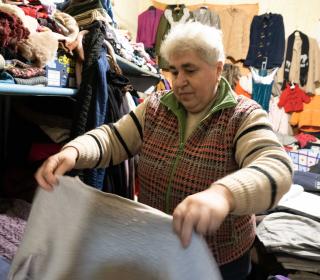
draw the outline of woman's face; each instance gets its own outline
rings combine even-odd
[[[177,99],[185,108],[189,113],[198,113],[208,106],[215,96],[218,82],[220,78],[223,67],[223,63],[219,62],[214,65],[209,64],[199,57],[199,55],[194,51],[187,51],[170,56],[169,66],[170,71],[172,74],[172,81],[174,93]]]

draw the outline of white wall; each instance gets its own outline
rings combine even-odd
[[[282,15],[283,17],[285,28],[285,34],[287,38],[293,31],[298,30],[303,32],[309,36],[314,37],[318,37],[317,33],[315,28],[319,21],[320,17],[320,0],[310,0],[306,1],[296,0],[259,0],[259,6],[260,14],[267,12],[278,13]],[[320,31],[318,29],[318,34]]]
[[[318,24],[320,17],[320,0],[310,0],[306,1],[298,0],[259,0],[259,14],[267,12],[278,13],[282,15],[284,19],[286,37],[292,33],[293,31],[297,29],[305,33],[309,36],[316,37],[316,25]],[[148,0],[114,0],[114,10],[116,17],[121,24],[121,26],[129,30],[135,39],[137,28],[137,18],[140,13],[145,10],[156,1]],[[219,3],[223,2],[229,4],[230,0],[219,0],[218,2],[214,0],[207,0],[202,3]],[[189,0],[186,0],[182,2],[187,4]]]

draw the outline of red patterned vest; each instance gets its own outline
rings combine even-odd
[[[143,144],[138,166],[138,170],[141,186],[139,201],[158,209],[171,214],[176,206],[187,196],[204,190],[213,182],[239,169],[234,157],[234,149],[233,140],[238,129],[242,122],[251,111],[259,107],[250,100],[238,97],[237,104],[231,107],[219,110],[203,120],[200,124],[184,143],[179,139],[179,123],[177,117],[173,112],[160,102],[161,94],[155,94],[146,109]],[[225,264],[237,259],[249,249],[253,242],[255,235],[255,221],[253,216],[239,216],[229,215],[214,236],[205,236],[207,242],[213,253],[216,260],[219,265]]]

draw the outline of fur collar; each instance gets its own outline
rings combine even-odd
[[[168,21],[172,29],[172,27],[173,27],[179,23],[186,23],[190,16],[190,12],[189,12],[188,8],[183,8],[183,14],[181,18],[177,21],[174,21],[173,17],[172,16],[172,10],[170,9],[166,9],[164,13],[166,18]]]

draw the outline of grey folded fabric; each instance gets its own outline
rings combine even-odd
[[[105,193],[85,185],[78,178],[60,177],[60,182],[53,192],[49,192],[39,189],[35,198],[22,242],[12,264],[8,279],[49,280],[88,280],[111,279],[150,280],[154,279],[167,280],[221,279],[219,270],[205,242],[200,236],[193,234],[191,244],[187,249],[183,249],[178,238],[172,231],[172,217],[157,210],[142,204],[113,195]]]
[[[294,215],[289,213],[278,212],[267,215],[257,227],[257,236],[264,245],[268,252],[277,253],[284,253],[303,258],[313,260],[319,262],[320,260],[320,249],[319,251],[320,238],[319,234],[320,230],[320,223],[309,218],[298,215]],[[305,279],[304,277],[299,279]]]
[[[293,182],[295,184],[301,185],[306,191],[315,192],[320,192],[320,174],[309,172],[298,171],[294,171]]]

